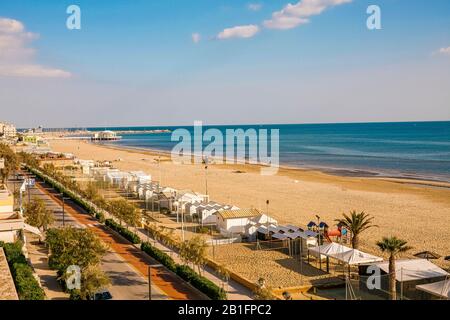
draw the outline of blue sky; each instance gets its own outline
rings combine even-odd
[[[450,25],[450,0],[388,0],[384,1],[344,0],[313,0],[291,1],[294,6],[303,2],[325,4],[325,10],[306,16],[304,7],[300,17],[309,21],[288,29],[270,28],[264,21],[273,20],[272,14],[285,8],[289,1],[273,0],[260,1],[170,0],[55,1],[5,0],[0,2],[0,18],[17,20],[24,26],[23,34],[30,32],[39,36],[23,42],[17,50],[34,49],[19,62],[32,67],[32,76],[11,71],[18,62],[10,56],[3,64],[7,66],[2,74],[2,56],[0,50],[0,104],[7,107],[3,117],[21,126],[162,125],[190,124],[196,119],[211,123],[285,123],[426,120],[450,120],[450,98],[448,89],[450,81]],[[381,7],[382,30],[369,31],[366,27],[366,9],[371,3]],[[82,30],[68,30],[65,26],[67,17],[66,8],[72,4],[80,5],[82,15]],[[225,28],[254,26],[259,32],[247,38],[226,36]],[[191,36],[197,32],[202,39],[196,44]]]

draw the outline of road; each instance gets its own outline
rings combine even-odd
[[[110,238],[107,242],[111,247],[101,261],[101,269],[110,277],[111,285],[108,289],[111,293],[114,299],[121,300],[148,300],[149,296],[149,291],[148,280],[137,270],[130,264],[125,261],[123,257],[112,249]],[[55,218],[54,227],[62,226],[64,219],[64,224],[84,228],[100,227],[94,220],[92,224],[87,225],[82,223],[72,215],[68,213],[70,203],[66,203],[64,217],[63,215],[62,206],[42,188],[32,188],[30,191],[30,198],[38,197],[44,200],[48,209],[53,211]],[[165,300],[170,297],[160,289],[157,285],[152,285],[152,299],[157,300]],[[24,196],[25,200],[28,197],[27,192]]]

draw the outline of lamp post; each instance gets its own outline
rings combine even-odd
[[[206,192],[206,196],[208,196],[208,173],[207,175],[208,171],[208,158],[209,157],[205,156],[203,161],[205,165],[205,184]]]
[[[149,294],[149,300],[152,300],[152,289],[151,272],[151,267],[158,268],[163,266],[161,264],[157,264],[155,265],[148,265],[148,282],[149,288],[148,286]]]
[[[320,223],[320,216],[316,215],[316,217],[318,221],[317,227],[318,235],[318,241],[319,261],[319,265],[321,271],[322,269],[321,254],[320,250],[321,242]]]
[[[63,227],[65,227],[65,204],[64,193],[61,193],[62,203],[62,219]]]
[[[266,200],[266,209],[267,219],[266,223],[267,231],[267,239],[268,241],[270,237],[269,226],[269,202],[270,204],[269,200]]]

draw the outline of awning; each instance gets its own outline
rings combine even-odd
[[[277,234],[272,235],[273,240],[274,239],[283,240],[290,238],[288,236],[284,234],[279,233]]]

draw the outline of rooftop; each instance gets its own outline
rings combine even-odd
[[[260,215],[260,212],[256,209],[242,209],[238,210],[227,210],[219,211],[219,213],[218,213],[224,220],[227,219],[246,218],[255,217]]]

